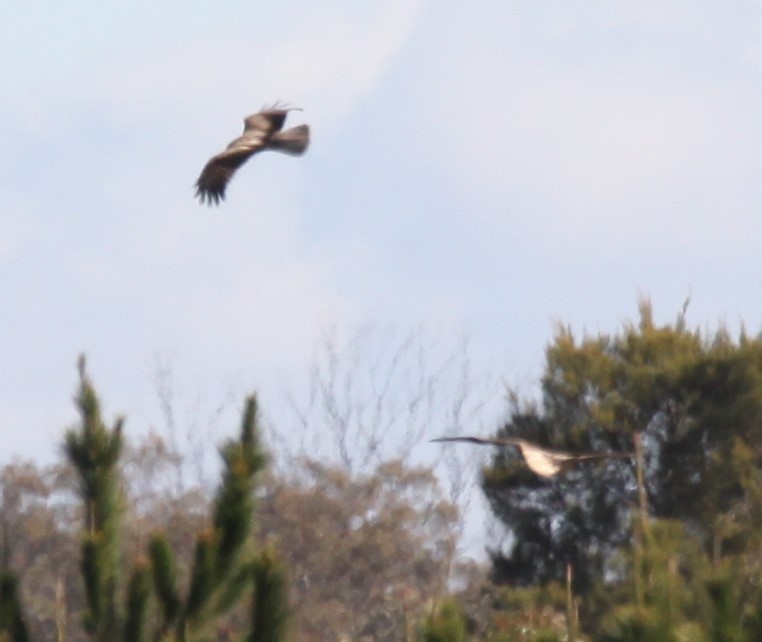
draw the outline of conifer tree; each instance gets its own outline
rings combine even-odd
[[[284,639],[287,616],[285,571],[272,549],[256,553],[253,546],[255,480],[267,462],[259,441],[258,408],[254,395],[246,400],[239,439],[231,439],[220,448],[223,464],[222,477],[212,503],[209,525],[197,533],[188,582],[181,582],[174,554],[165,533],[154,533],[138,559],[124,559],[121,537],[126,500],[121,485],[120,457],[123,447],[123,419],[118,417],[110,428],[103,422],[99,400],[86,372],[85,360],[79,359],[79,387],[75,400],[80,416],[80,423],[65,434],[64,452],[77,473],[79,495],[82,502],[83,522],[80,553],[80,568],[85,590],[86,608],[82,616],[82,626],[93,642],[201,642],[217,639],[213,626],[250,593],[250,617],[247,629],[239,631],[239,638],[255,642],[279,642]],[[15,574],[7,570],[5,562],[0,569],[0,642],[28,642]]]
[[[18,581],[15,575],[7,569],[3,569],[0,573],[0,642],[27,642],[29,638],[18,593]]]
[[[8,533],[9,529],[7,522],[3,518],[2,546],[0,562],[0,642],[26,642],[29,638],[22,607],[19,597],[18,580],[16,576],[9,568],[10,548]]]
[[[197,534],[189,584],[184,597],[178,585],[173,555],[164,533],[154,534],[149,547],[155,590],[160,605],[162,634],[180,642],[192,640],[202,637],[209,620],[226,611],[249,589],[258,585],[259,572],[256,559],[252,558],[249,545],[253,522],[254,508],[253,501],[255,477],[265,466],[266,458],[259,445],[257,404],[255,396],[247,400],[239,439],[229,441],[221,450],[224,466],[222,481],[214,499],[212,524]],[[272,622],[255,617],[254,621],[266,629]],[[285,599],[281,588],[277,587],[278,596]],[[281,622],[276,622],[276,628],[282,629]],[[266,632],[261,630],[256,633],[261,636]]]
[[[568,328],[560,327],[548,350],[540,405],[520,403],[516,397],[509,420],[498,432],[498,437],[520,437],[552,449],[571,451],[632,451],[635,434],[642,433],[645,453],[645,482],[650,516],[683,521],[715,559],[754,540],[757,529],[752,527],[758,502],[754,496],[762,460],[762,336],[731,339],[723,328],[711,334],[688,330],[682,313],[674,323],[658,326],[654,321],[650,303],[642,301],[639,322],[625,324],[621,333],[576,338]],[[575,568],[575,591],[585,594],[632,537],[632,506],[636,504],[638,483],[633,461],[622,459],[573,471],[550,480],[540,479],[527,470],[510,449],[496,452],[491,466],[484,471],[483,488],[494,512],[510,533],[511,549],[494,551],[494,577],[510,585],[531,585],[562,580],[568,564]]]
[[[252,618],[251,629],[247,642],[279,642],[284,636],[288,617],[287,608],[287,593],[285,571],[274,550],[268,549],[261,553],[252,565],[254,584],[253,601],[251,611]]]
[[[83,626],[96,642],[108,642],[116,639],[115,634],[121,627],[124,612],[117,603],[121,559],[118,539],[124,500],[120,489],[118,462],[122,447],[123,418],[118,418],[110,430],[101,419],[100,403],[86,373],[85,359],[81,357],[79,363],[80,389],[75,399],[81,418],[80,426],[68,430],[65,436],[65,454],[78,473],[79,491],[84,513],[84,527],[82,537],[80,566],[87,600],[87,610],[83,617]]]

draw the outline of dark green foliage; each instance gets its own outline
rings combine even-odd
[[[418,638],[418,642],[464,642],[468,639],[466,622],[455,603],[448,600],[439,605],[431,615],[424,622]]]
[[[99,401],[87,375],[84,357],[79,361],[80,389],[75,400],[81,416],[81,425],[66,432],[65,453],[77,471],[85,519],[81,556],[81,570],[85,586],[88,608],[83,617],[83,626],[97,640],[113,640],[113,632],[121,627],[116,595],[120,565],[118,534],[123,505],[119,482],[118,460],[122,447],[122,419],[117,420],[112,430],[107,428],[101,418]]]
[[[644,456],[642,484],[632,461],[622,460],[584,466],[549,480],[534,477],[511,449],[496,452],[491,466],[484,471],[483,486],[494,512],[511,534],[509,549],[493,551],[493,577],[514,594],[523,586],[551,586],[562,579],[566,564],[574,566],[574,595],[579,598],[581,635],[593,641],[744,642],[762,640],[762,591],[762,561],[762,335],[753,338],[743,334],[734,342],[722,328],[712,335],[688,330],[682,313],[672,325],[656,326],[648,302],[642,302],[639,323],[625,325],[620,334],[575,338],[567,328],[560,328],[548,349],[541,404],[522,404],[513,396],[511,417],[498,435],[523,437],[546,447],[569,451],[633,451],[635,434],[641,432]]]
[[[86,631],[92,633],[96,632],[104,610],[103,603],[105,596],[101,591],[104,573],[103,568],[105,559],[101,555],[96,541],[97,535],[86,535],[81,550],[80,569],[84,584],[89,610],[84,614],[83,625]]]
[[[120,494],[117,463],[122,450],[122,439],[123,419],[118,418],[111,430],[107,428],[101,418],[99,401],[87,375],[84,357],[79,362],[80,390],[75,400],[81,417],[81,424],[78,428],[67,430],[64,449],[69,460],[78,472],[81,496],[85,509],[86,532],[104,532],[111,548],[108,553],[115,554],[117,525],[123,508]]]
[[[748,610],[744,618],[743,627],[749,642],[762,642],[762,587],[757,587],[755,598],[749,606]]]
[[[629,324],[616,336],[600,335],[577,341],[568,329],[560,328],[548,350],[541,407],[520,403],[514,397],[511,417],[497,435],[523,437],[544,446],[569,451],[633,451],[633,433],[642,431],[645,454],[645,478],[650,516],[682,520],[707,550],[718,554],[734,546],[743,548],[753,532],[738,516],[749,514],[753,490],[758,484],[748,482],[762,466],[762,339],[743,336],[735,343],[721,330],[706,339],[699,331],[687,331],[682,314],[673,325],[655,326],[649,303],[641,303],[639,324]],[[548,481],[532,476],[510,450],[496,454],[491,467],[484,472],[483,487],[494,512],[513,536],[511,549],[493,551],[494,579],[517,586],[562,580],[567,563],[575,567],[575,591],[584,594],[606,573],[620,548],[629,544],[632,536],[632,507],[637,503],[637,484],[633,462],[627,459],[587,465]],[[746,458],[744,468],[736,465],[742,452]]]
[[[173,626],[179,613],[180,605],[180,600],[177,590],[177,574],[173,554],[164,533],[157,533],[152,536],[149,545],[149,554],[154,588],[159,605],[163,622],[160,630],[165,634]]]
[[[531,638],[531,642],[562,642],[562,637],[558,634],[554,632],[542,632],[535,635]]]
[[[228,606],[251,582],[251,578],[240,570],[246,567],[246,561],[242,560],[252,529],[254,506],[254,485],[256,476],[266,465],[266,457],[259,444],[257,403],[255,397],[250,397],[246,403],[239,440],[230,440],[221,450],[224,466],[222,481],[214,500],[214,519],[212,529],[200,532],[197,537],[187,600],[178,623],[178,631],[187,631],[190,625],[196,626],[210,613],[219,612],[222,605]]]
[[[266,457],[260,447],[257,428],[258,414],[256,397],[250,397],[247,401],[242,424],[240,440],[230,440],[220,451],[225,465],[223,475],[223,482],[216,497],[214,507],[214,527],[217,540],[215,566],[215,571],[218,581],[227,576],[249,534],[253,517],[253,488],[255,475],[265,467]]]
[[[742,614],[736,582],[739,578],[726,574],[710,577],[706,582],[706,591],[711,601],[712,607],[711,638],[712,642],[745,642],[746,638],[742,626]]]
[[[651,640],[705,642],[755,642],[759,639],[751,633],[753,624],[745,628],[743,624],[743,610],[737,574],[707,568],[701,569],[699,564],[693,563],[690,570],[707,574],[707,578],[695,577],[685,582],[684,574],[689,569],[681,569],[676,565],[655,565],[650,573],[649,590],[645,605],[641,607],[633,604],[627,604],[615,607],[603,621],[600,634],[593,639],[602,642],[647,642]]]
[[[138,561],[135,565],[127,589],[127,602],[125,612],[124,634],[122,639],[126,642],[143,642],[148,639],[146,634],[149,603],[151,588],[151,575],[146,561]]]
[[[196,541],[191,577],[187,600],[184,608],[183,619],[180,626],[184,629],[186,625],[185,619],[190,622],[201,620],[202,612],[214,590],[215,584],[215,574],[214,553],[215,549],[212,532],[205,531],[198,534]]]
[[[23,610],[19,599],[18,580],[10,571],[2,570],[0,574],[0,641],[15,642],[26,642],[29,638],[23,615]]]
[[[220,614],[225,612],[238,602],[241,597],[252,587],[252,566],[253,562],[240,564],[237,570],[229,579],[225,584],[216,599],[214,609],[214,614]]]
[[[251,632],[248,638],[248,642],[277,642],[284,639],[288,616],[287,607],[287,591],[285,573],[281,563],[272,550],[264,550],[258,557],[252,565],[252,570],[254,585]]]
[[[664,627],[669,625],[663,621],[655,611],[638,607],[634,605],[627,605],[618,608],[612,612],[603,624],[601,634],[596,638],[601,642],[652,642],[657,640],[661,642],[672,642],[674,639],[669,630]],[[692,642],[699,642],[697,639]]]

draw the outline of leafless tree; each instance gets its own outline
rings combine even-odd
[[[461,337],[454,339],[431,334],[422,329],[400,332],[394,328],[368,325],[344,337],[334,325],[324,331],[312,358],[307,375],[307,386],[284,385],[284,412],[273,422],[279,446],[291,456],[322,456],[338,463],[349,474],[371,471],[384,461],[399,460],[414,463],[435,463],[443,452],[427,445],[427,439],[478,425],[486,403],[494,399],[498,386],[478,378],[473,374],[468,339]],[[461,492],[462,475],[456,473],[449,481]],[[452,460],[454,471],[459,466]]]

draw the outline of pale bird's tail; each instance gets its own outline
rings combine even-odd
[[[269,141],[271,149],[294,155],[300,155],[305,152],[309,144],[309,126],[304,124],[273,134]]]

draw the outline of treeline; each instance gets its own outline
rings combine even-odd
[[[415,635],[428,606],[444,594],[454,561],[458,512],[444,497],[432,472],[387,460],[370,474],[349,475],[344,469],[303,457],[289,473],[265,468],[266,456],[260,444],[261,427],[255,397],[246,400],[239,438],[222,444],[222,479],[211,492],[199,484],[178,485],[176,471],[180,454],[155,434],[136,444],[126,440],[122,418],[107,426],[95,390],[82,365],[76,399],[81,423],[67,432],[62,464],[40,468],[32,462],[13,462],[0,469],[4,557],[0,593],[0,630],[7,640],[130,640],[245,640],[268,642],[289,639],[322,640],[398,640]]]
[[[461,519],[430,470],[395,460],[354,471],[308,457],[289,460],[288,469],[265,467],[254,397],[245,403],[239,438],[221,446],[223,473],[216,489],[174,484],[172,472],[181,455],[156,435],[136,444],[125,439],[121,421],[108,428],[101,418],[99,401],[83,367],[76,399],[82,421],[66,435],[66,462],[42,469],[30,462],[14,462],[2,468],[3,575],[0,584],[0,627],[8,640],[322,640],[551,642],[555,640],[737,642],[762,641],[762,337],[689,329],[683,312],[672,324],[656,325],[649,304],[643,301],[637,323],[626,323],[616,335],[577,336],[560,326],[548,348],[540,398],[528,401],[511,392],[508,419],[496,432],[500,437],[519,437],[562,451],[632,451],[636,434],[642,436],[641,476],[633,458],[590,463],[547,480],[532,474],[512,449],[497,450],[482,474],[482,488],[505,533],[489,550],[491,563],[486,570],[459,563],[456,552]]]
[[[510,417],[497,434],[525,438],[543,446],[566,451],[633,451],[638,434],[643,448],[642,479],[633,460],[615,459],[603,465],[589,465],[547,481],[530,474],[512,452],[497,453],[483,475],[483,489],[493,510],[509,535],[506,546],[491,549],[492,578],[498,585],[514,587],[512,601],[517,592],[537,596],[555,586],[558,611],[566,604],[566,636],[608,642],[629,640],[750,642],[762,639],[762,389],[762,336],[743,333],[735,341],[724,328],[711,333],[688,329],[684,310],[672,324],[656,325],[649,302],[642,301],[639,321],[625,324],[618,334],[575,337],[570,328],[560,327],[547,350],[541,400],[527,404],[512,394]],[[522,639],[515,630],[505,639]]]

